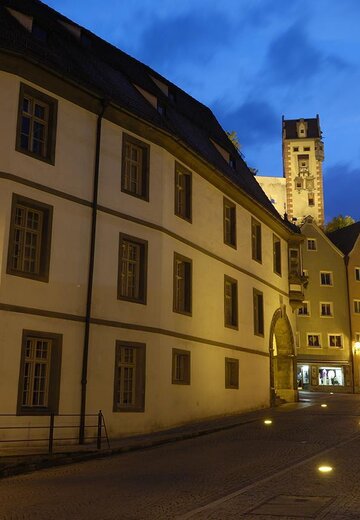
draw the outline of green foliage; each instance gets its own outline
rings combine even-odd
[[[237,133],[236,131],[226,132],[226,133],[229,139],[233,144],[238,151],[240,151],[241,145],[238,138]]]
[[[325,232],[328,233],[332,232],[350,225],[356,222],[355,221],[351,216],[347,216],[339,215],[335,217],[325,225]]]

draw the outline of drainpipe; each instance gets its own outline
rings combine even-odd
[[[85,428],[86,398],[88,362],[90,328],[94,272],[96,233],[97,219],[98,186],[99,182],[100,152],[102,121],[108,103],[106,100],[102,100],[102,105],[100,113],[98,115],[96,133],[96,143],[94,169],[93,196],[92,203],[92,216],[91,229],[90,248],[88,276],[87,295],[85,323],[83,350],[82,375],[81,380],[81,400],[80,417],[79,440],[79,444],[84,444]]]
[[[349,283],[349,278],[348,269],[349,257],[347,254],[344,258],[346,274],[347,299],[348,305],[349,326],[350,338],[351,365],[352,367],[352,390],[355,395],[355,370],[354,363],[355,359],[353,345],[352,347],[353,335],[352,327],[351,312],[350,296]]]

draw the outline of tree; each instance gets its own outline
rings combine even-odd
[[[348,216],[338,215],[328,222],[325,226],[325,232],[328,233],[332,232],[350,225],[356,222],[355,221],[351,216]]]
[[[229,139],[233,144],[239,153],[240,151],[241,145],[238,138],[237,133],[237,132],[233,130],[234,131],[229,132],[227,131],[226,133]]]

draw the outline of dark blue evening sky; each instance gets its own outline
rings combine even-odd
[[[47,0],[48,5],[153,68],[203,103],[211,107],[219,121],[226,130],[236,130],[248,165],[258,169],[260,175],[282,176],[281,139],[281,118],[315,117],[319,113],[325,146],[324,178],[325,190],[325,211],[327,220],[338,214],[349,214],[359,221],[360,217],[360,146],[357,126],[360,122],[360,30],[360,0],[212,0],[102,0]]]

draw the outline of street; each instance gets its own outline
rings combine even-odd
[[[0,480],[0,520],[44,520],[181,519],[232,519],[311,518],[336,520],[360,518],[359,470],[360,464],[360,395],[325,395],[305,394],[306,400],[298,405],[285,405],[264,413],[264,417],[230,429],[196,438],[107,458],[44,470],[21,476]],[[319,473],[318,468],[321,464],[333,467],[329,473]],[[264,418],[272,419],[272,424],[264,424]]]

